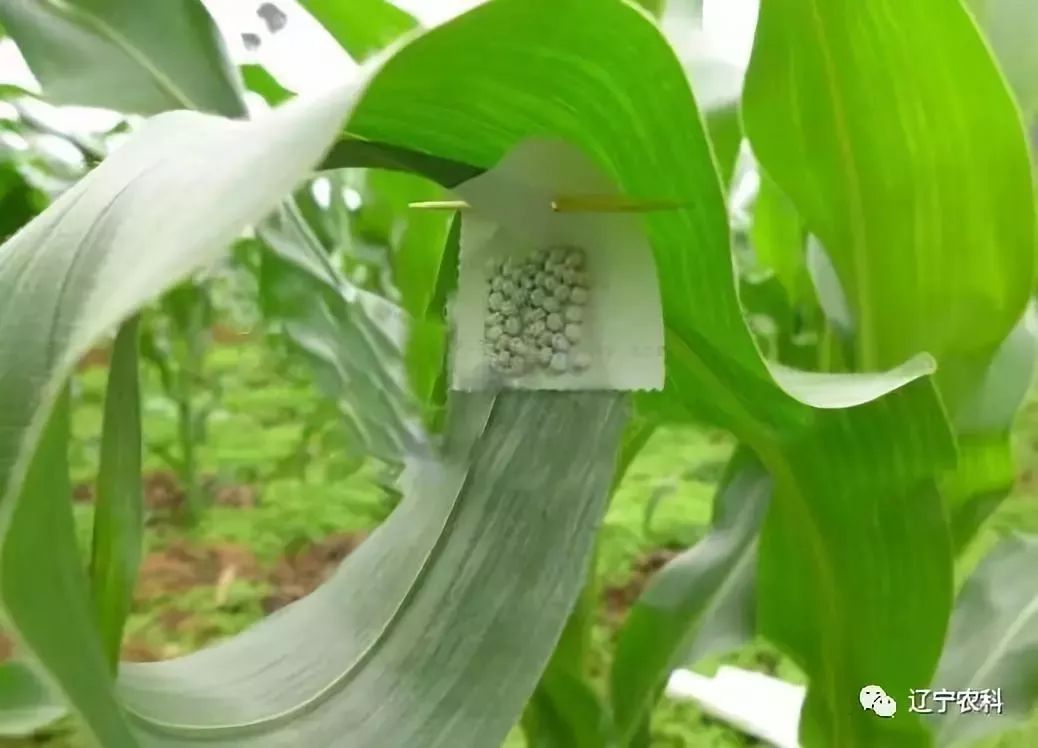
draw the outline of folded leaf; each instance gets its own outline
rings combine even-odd
[[[650,215],[644,220],[655,256],[667,333],[667,389],[658,410],[678,419],[694,413],[732,430],[756,452],[775,480],[774,498],[761,540],[763,617],[812,678],[806,745],[873,746],[894,733],[921,736],[911,716],[885,723],[846,709],[863,682],[880,681],[893,691],[928,679],[951,601],[946,525],[931,479],[952,457],[947,424],[924,367],[912,366],[853,395],[823,387],[819,396],[774,378],[761,359],[743,321],[733,279],[725,206],[711,155],[684,73],[655,28],[630,6],[593,0],[497,0],[417,38],[388,60],[368,86],[347,126],[371,156],[370,142],[421,153],[430,170],[458,163],[488,168],[526,137],[553,135],[586,152],[628,196],[679,200],[689,207]],[[147,172],[139,185],[122,179],[96,196],[81,184],[0,254],[0,346],[17,341],[18,365],[0,369],[0,392],[20,394],[0,416],[0,478],[6,506],[21,494],[21,478],[54,395],[35,391],[41,381],[57,386],[84,345],[209,256],[292,185],[328,140],[334,97],[288,105],[265,121],[241,126],[183,117],[159,120],[147,136],[175,124],[169,158],[156,163],[130,142],[112,158],[123,169]],[[306,710],[328,714],[338,739],[345,724],[356,729],[357,744],[396,744],[423,729],[450,745],[499,740],[531,689],[577,590],[598,501],[586,480],[569,490],[565,517],[547,511],[557,503],[517,502],[524,514],[493,525],[487,543],[502,547],[517,529],[524,540],[541,522],[564,533],[545,540],[558,552],[571,539],[574,551],[558,558],[529,543],[501,576],[489,576],[486,589],[514,590],[497,580],[535,579],[538,588],[520,600],[528,622],[504,607],[496,625],[472,624],[492,642],[538,627],[528,652],[498,660],[467,648],[445,669],[446,647],[434,648],[422,633],[462,636],[466,628],[430,628],[431,612],[447,605],[444,625],[479,612],[482,596],[464,599],[465,588],[432,586],[436,600],[370,654],[391,658],[341,681],[341,659],[312,655],[302,701],[290,695],[293,679],[274,691],[255,684],[239,701],[204,710],[220,674],[194,667],[207,657],[126,674],[143,733],[174,744],[201,739],[239,744],[247,738],[327,735]],[[614,401],[588,395],[561,413],[574,422],[544,443],[538,462],[518,450],[509,466],[505,488],[547,469],[552,479],[596,475],[608,449]],[[78,257],[67,287],[104,289],[63,299],[54,338],[35,315],[56,305],[53,295],[36,302],[32,319],[17,311],[15,288],[57,289],[65,278],[64,253]],[[401,661],[427,664],[411,671],[409,683],[432,684],[434,676],[467,680],[502,705],[500,712],[470,718],[471,701],[437,681],[442,696],[397,687]],[[529,413],[505,409],[502,427],[516,440],[557,430],[549,412],[560,404],[532,400]],[[104,743],[123,745],[117,712],[76,689],[73,699]],[[580,423],[607,434],[559,477],[555,460],[590,438]],[[147,673],[181,676],[182,698],[168,700],[153,693]],[[43,651],[55,642],[44,636],[32,650],[50,666],[71,668],[62,683],[96,670],[85,661],[61,665]],[[500,571],[489,556],[453,572],[458,580]],[[492,497],[476,491],[466,522],[500,506]],[[343,689],[346,708],[337,709],[323,688],[350,684],[355,677],[363,690]],[[498,676],[492,691],[486,668],[511,662],[513,681]],[[24,545],[2,574],[38,561]],[[1,551],[27,526],[0,523]],[[247,642],[220,651],[263,662]],[[823,637],[806,636],[801,619],[816,620]],[[430,580],[450,573],[450,563],[429,565]],[[4,597],[5,606],[22,608],[48,604]],[[101,218],[96,230],[74,228],[84,217]],[[142,246],[153,263],[134,265]],[[85,232],[90,252],[73,252]],[[88,186],[115,169],[102,165]],[[20,502],[36,519],[37,500]],[[85,323],[69,338],[71,318]],[[414,660],[401,659],[414,641]],[[92,270],[76,274],[79,259]]]
[[[306,598],[228,642],[179,660],[124,667],[120,690],[147,746],[330,745],[346,737],[351,745],[499,745],[537,682],[586,573],[586,558],[604,509],[624,417],[621,396],[610,393],[509,393],[496,396],[458,396],[446,431],[448,446],[443,460],[410,461],[401,507],[347,561],[329,582]]]
[[[7,0],[0,8],[0,20],[13,38],[49,97],[60,103],[104,107],[124,112],[152,114],[173,109],[191,109],[233,116],[245,115],[237,72],[227,60],[220,35],[201,0]]]
[[[968,579],[957,597],[949,633],[932,688],[955,691],[1001,689],[1002,712],[962,711],[956,703],[943,714],[932,714],[930,718],[940,745],[967,745],[981,737],[998,733],[1027,718],[1038,701],[1038,576],[1034,573],[1038,560],[1038,537],[1014,535],[1005,539],[988,554]],[[924,707],[936,710],[931,693]]]
[[[757,537],[770,496],[771,480],[757,461],[743,451],[733,458],[718,494],[718,512],[711,532],[693,547],[676,557],[659,571],[631,609],[619,634],[610,677],[612,703],[618,728],[625,735],[632,736],[674,669],[709,653],[740,642],[747,634],[752,638],[754,632],[752,579],[757,559]],[[712,625],[711,631],[704,631],[704,624]]]
[[[809,712],[816,712],[824,733],[808,745],[873,745],[881,732],[903,728],[925,741],[921,726],[909,715],[891,725],[842,708],[856,697],[862,680],[886,679],[893,687],[927,680],[935,665],[951,599],[951,566],[946,527],[932,477],[952,461],[951,437],[933,387],[913,375],[890,380],[893,386],[911,383],[875,402],[865,402],[887,390],[870,387],[870,395],[840,398],[860,405],[848,411],[814,409],[780,387],[764,365],[744,324],[734,285],[725,207],[710,152],[682,70],[653,27],[628,6],[585,1],[501,0],[478,8],[404,46],[378,74],[348,125],[352,134],[456,163],[490,167],[520,140],[549,133],[568,140],[595,158],[626,195],[685,201],[689,208],[650,214],[644,219],[657,264],[666,327],[667,381],[664,397],[640,397],[647,411],[682,420],[693,414],[730,429],[753,448],[776,479],[776,492],[764,533],[770,562],[775,569],[767,584],[778,601],[782,581],[791,578],[795,600],[789,607],[833,634],[820,641],[795,634],[780,636],[816,682]],[[851,624],[868,618],[877,634],[864,640]],[[901,612],[903,599],[913,600],[911,624]],[[910,578],[899,572],[908,567],[920,570]],[[878,580],[860,594],[865,579]]]
[[[973,23],[959,3],[936,0],[879,0],[870,3],[779,0],[763,5],[744,98],[745,127],[761,165],[791,199],[810,232],[819,238],[848,301],[856,356],[851,365],[863,371],[889,366],[923,349],[935,355],[942,398],[956,422],[983,384],[993,355],[1019,318],[1031,289],[1034,258],[1033,198],[1026,143],[1012,99]],[[965,438],[958,473],[940,484],[947,501],[956,508],[956,535],[966,535],[992,504],[971,493],[1008,465],[1007,418],[993,434],[982,434],[983,452]],[[782,585],[770,568],[792,550],[796,529],[787,525],[785,542],[776,542],[771,522],[762,539],[761,618],[765,634],[787,644],[809,645],[802,632],[795,573]],[[932,533],[935,550],[942,547],[932,481],[922,479],[894,502],[876,504],[874,515],[889,523],[908,503],[932,507],[902,532],[887,535],[881,546],[886,554],[904,553],[914,534]],[[805,705],[800,739],[806,744],[826,744],[824,723],[837,724],[836,703],[827,712],[812,689]],[[929,680],[923,667],[910,680],[863,677],[862,682],[874,682],[897,694]],[[829,502],[834,509],[847,499],[841,488],[865,477],[855,468],[832,473],[841,480]],[[919,611],[931,626],[925,647],[929,658],[941,631],[932,612]],[[870,745],[856,736],[828,733],[829,745]],[[866,638],[881,635],[868,615],[852,620]],[[946,570],[929,587],[945,611]],[[849,587],[873,592],[880,579],[863,577]],[[926,35],[904,35],[903,29],[926,27]],[[902,638],[898,646],[909,652],[913,646]],[[912,600],[907,590],[893,600]],[[780,485],[773,506],[782,505]],[[923,744],[924,736],[901,739]]]
[[[26,644],[26,651],[49,672],[103,745],[133,745],[128,726],[112,695],[72,528],[62,411],[54,408],[74,363],[104,334],[145,303],[220,255],[247,223],[260,219],[316,163],[342,121],[351,98],[340,89],[319,98],[291,105],[253,123],[234,122],[197,114],[177,113],[160,116],[0,248],[0,466],[0,596],[12,633]]]
[[[978,31],[960,3],[941,0],[876,0],[866,3],[849,1],[780,0],[763,4],[744,97],[745,128],[761,165],[793,202],[811,233],[818,237],[836,269],[856,322],[857,367],[863,371],[892,366],[924,349],[939,359],[942,394],[953,412],[986,363],[978,357],[990,356],[1019,318],[1030,292],[1034,263],[1034,207],[1027,146],[1016,107]],[[926,35],[905,35],[902,30],[926,27]]]
[[[143,519],[141,477],[142,447],[137,343],[138,325],[134,316],[121,327],[113,345],[107,385],[93,528],[91,571],[92,590],[99,619],[101,635],[107,657],[114,671],[119,659],[124,624],[131,608],[143,544]]]

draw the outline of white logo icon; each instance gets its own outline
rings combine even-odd
[[[862,688],[859,694],[859,700],[863,710],[871,710],[880,717],[887,718],[893,717],[896,712],[896,703],[894,699],[886,694],[884,690],[879,686],[875,685],[869,685]]]

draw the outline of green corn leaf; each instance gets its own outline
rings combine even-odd
[[[434,277],[432,291],[423,314],[415,318],[412,324],[405,360],[412,387],[424,409],[426,424],[434,431],[439,431],[443,409],[447,400],[448,364],[448,304],[457,287],[460,251],[461,217],[456,214],[450,224]]]
[[[316,18],[354,60],[363,61],[387,46],[399,37],[417,27],[417,21],[407,13],[386,0],[352,0],[346,3],[335,0],[301,0],[301,5]]]
[[[1038,5],[1028,0],[967,0],[966,6],[973,14],[989,42],[999,62],[1000,66],[1020,105],[1026,124],[1034,124],[1038,115],[1038,48],[1033,43],[1034,30],[1038,28]]]
[[[881,0],[869,3],[780,0],[763,5],[745,93],[744,109],[747,132],[764,169],[792,200],[811,233],[818,237],[834,265],[856,320],[857,367],[868,370],[892,365],[923,349],[938,357],[942,392],[953,412],[1022,313],[1030,291],[1034,262],[1033,204],[1027,147],[1016,109],[986,47],[962,6],[941,0]],[[906,36],[899,30],[923,27],[929,30],[925,36]]]
[[[0,664],[0,738],[27,738],[37,731],[46,727],[64,715],[67,711],[54,697],[33,672],[21,662],[10,660]]]
[[[790,198],[831,261],[850,308],[856,355],[853,365],[865,370],[888,365],[916,351],[926,349],[938,357],[941,393],[964,437],[957,475],[940,483],[945,500],[955,507],[956,536],[990,508],[990,492],[968,497],[994,474],[1007,475],[1007,420],[978,440],[985,449],[980,452],[961,429],[960,417],[992,371],[992,356],[1020,317],[1030,289],[1033,266],[1033,202],[1026,144],[1013,102],[972,22],[959,4],[922,0],[863,3],[781,0],[763,6],[744,99],[746,129],[763,168]],[[764,633],[781,642],[804,638],[797,633],[799,609],[790,584],[764,578],[796,534],[788,527],[784,544],[769,540],[770,522],[762,539],[761,618]],[[808,694],[801,731],[802,742],[825,744],[823,724],[837,715],[826,714],[813,693]],[[906,500],[932,502],[932,484],[903,494]],[[912,681],[898,681],[895,693],[928,681],[925,670],[917,670]],[[907,37],[898,30],[927,27],[926,37]],[[860,619],[857,624],[875,636],[872,624]],[[941,631],[931,628],[928,649]],[[836,744],[856,744],[845,734]]]
[[[340,89],[311,102],[285,108],[253,124],[238,123],[180,112],[159,117],[0,248],[0,388],[5,406],[0,410],[0,594],[8,628],[53,677],[75,710],[87,720],[94,735],[104,745],[132,745],[128,727],[107,686],[106,665],[75,548],[64,454],[63,421],[55,404],[72,367],[97,339],[141,306],[223,252],[245,224],[260,218],[315,164],[343,118],[350,97]],[[258,175],[254,166],[261,158],[267,167]],[[39,595],[41,589],[52,590],[54,597]]]
[[[775,569],[765,582],[775,601],[788,592],[796,601],[789,607],[830,633],[823,640],[790,630],[776,633],[816,683],[808,700],[809,745],[873,745],[884,733],[901,732],[913,741],[926,741],[922,726],[910,714],[888,723],[842,708],[855,699],[863,681],[884,681],[894,690],[930,679],[951,604],[951,568],[948,532],[932,477],[953,460],[949,429],[931,384],[916,378],[930,369],[914,365],[894,379],[852,384],[853,398],[842,379],[815,392],[780,387],[762,362],[745,327],[734,288],[725,209],[710,154],[682,69],[651,26],[627,6],[574,0],[562,3],[500,1],[481,7],[413,41],[387,62],[347,126],[352,134],[456,163],[488,167],[519,140],[548,132],[567,138],[597,158],[626,194],[688,200],[689,209],[647,215],[645,222],[655,254],[667,327],[667,391],[640,397],[647,411],[679,419],[694,415],[728,428],[754,448],[776,480],[776,491],[761,543]],[[875,634],[864,641],[851,622],[867,619]],[[910,578],[900,572],[906,566],[919,570]],[[914,619],[901,614],[908,599]]]
[[[592,628],[599,598],[599,590],[592,571],[534,693],[524,711],[521,722],[528,748],[596,748],[611,744],[613,737],[612,715],[590,682],[588,657],[591,647]]]
[[[549,665],[526,709],[523,721],[523,730],[528,748],[600,748],[611,744],[612,730],[609,714],[600,698],[587,680],[567,672],[554,672]]]
[[[806,262],[806,237],[802,222],[794,207],[771,179],[762,173],[759,193],[753,208],[753,221],[751,229],[751,239],[755,256],[762,266],[772,271],[780,282],[791,306],[812,302],[814,296]]]
[[[705,113],[705,124],[716,161],[718,172],[725,186],[729,186],[734,176],[735,168],[742,140],[742,129],[740,113],[738,106],[734,105],[713,111]]]
[[[929,717],[936,732],[938,745],[968,745],[980,738],[1002,731],[1027,718],[1038,701],[1038,576],[1033,572],[1038,564],[1038,537],[1014,535],[1003,540],[985,557],[967,580],[957,598],[949,632],[938,670],[932,682],[931,690],[1001,689],[1003,714],[962,713],[957,703],[949,706],[945,714],[933,714]],[[931,694],[925,706],[937,712]]]
[[[689,208],[649,215],[645,223],[656,258],[667,327],[667,391],[641,399],[680,419],[695,414],[728,428],[755,450],[775,480],[775,494],[761,541],[763,602],[761,617],[776,622],[771,631],[813,679],[805,711],[805,746],[872,746],[895,734],[911,746],[926,738],[910,715],[884,723],[848,709],[863,682],[880,682],[893,692],[930,679],[950,604],[950,560],[946,523],[932,483],[935,472],[951,463],[951,441],[924,359],[888,376],[829,380],[766,369],[745,326],[734,287],[725,208],[711,154],[683,70],[654,27],[632,7],[593,0],[498,0],[416,39],[390,58],[370,84],[347,126],[370,158],[373,142],[420,154],[431,169],[454,163],[488,168],[522,138],[549,133],[569,140],[595,158],[628,195],[686,200]],[[315,696],[342,674],[341,660],[316,654],[292,674],[308,673],[302,695],[253,683],[234,703],[212,701],[213,677],[238,673],[205,662],[265,662],[262,654],[287,638],[235,640],[213,654],[151,670],[134,668],[123,686],[149,736],[175,736],[174,744],[195,740],[283,739],[286,730],[302,730],[307,709],[347,720],[380,712],[364,693],[381,694],[367,679],[408,669],[402,666],[349,671],[364,691],[342,690],[349,708]],[[231,228],[259,217],[259,200],[241,211],[233,188],[271,186],[267,180],[299,176],[278,146],[315,154],[326,141],[325,130],[279,139],[261,127],[270,120],[205,135],[206,151],[188,159],[178,152],[175,165],[194,164],[205,177],[196,184],[150,185],[133,205],[143,212],[134,249],[147,245],[159,264],[141,267],[145,282],[131,284],[135,297],[113,307],[110,293],[93,308],[70,308],[77,318],[112,325],[161,288],[172,267],[181,278],[203,251],[200,239],[175,253],[155,244],[154,194],[164,197],[167,216],[205,216],[204,205],[220,204],[233,209],[202,222],[209,251],[231,239]],[[523,634],[543,624],[521,660],[514,684],[497,675],[502,712],[485,715],[487,743],[500,739],[532,688],[576,593],[600,498],[574,488],[564,507],[581,531],[563,565],[546,549],[566,540],[553,535],[505,568],[505,580],[543,579],[557,568],[566,578],[525,598]],[[443,727],[443,740],[472,738],[457,710],[472,703],[456,696],[428,698],[359,725],[356,744],[393,744],[397,737],[411,738],[421,718]],[[0,472],[8,496],[22,495],[18,467],[33,451],[39,399],[17,398],[0,431]],[[76,677],[92,668],[82,659],[59,679],[97,732],[119,740],[117,713],[76,689]],[[28,250],[64,210],[72,220],[79,188],[27,231],[20,251],[0,250],[0,280],[21,272]],[[509,532],[536,526],[547,507],[533,500],[484,538],[497,548]],[[458,597],[431,582],[459,573],[438,563],[429,567],[432,604],[451,599],[445,624],[472,614]],[[540,460],[509,466],[509,480],[517,480],[591,431],[562,432],[560,439],[541,444]],[[502,425],[522,436],[559,404],[534,398],[530,415],[506,410]],[[406,638],[388,638],[372,651],[398,664],[405,650],[433,658],[454,645],[410,649]],[[264,159],[263,181],[237,163],[234,179],[211,167],[218,155]],[[301,102],[273,116],[294,134],[315,116],[315,102]],[[600,399],[567,417],[600,431],[614,404]],[[810,637],[776,611],[779,600],[826,634]],[[606,437],[598,454],[581,454],[585,473],[613,463]],[[115,162],[145,170],[149,164],[130,144],[115,154]],[[125,268],[126,243],[105,243],[114,266]],[[61,380],[66,370],[44,360],[40,381]],[[477,522],[494,501],[480,493],[470,508]],[[202,137],[177,119],[182,147]],[[154,685],[173,679],[183,687],[177,700]],[[485,663],[471,693],[490,693]],[[34,359],[21,344],[17,382]],[[477,555],[467,573],[497,568]],[[513,590],[496,576],[487,580],[486,589]],[[94,282],[114,283],[104,265]],[[566,517],[552,517],[545,527],[566,527]],[[412,628],[427,628],[429,616],[417,615]],[[326,98],[320,119],[327,126],[331,98]],[[0,324],[19,319],[4,308]],[[864,639],[856,626],[863,621],[872,635]],[[148,178],[170,174],[153,165]],[[31,648],[39,657],[49,640]],[[119,239],[136,238],[122,226]]]
[[[143,542],[143,524],[141,474],[141,423],[138,373],[137,318],[133,317],[121,326],[113,345],[106,396],[94,519],[91,568],[92,587],[104,650],[113,669],[118,664],[124,625],[132,603]]]
[[[537,681],[586,572],[586,558],[605,503],[623,419],[622,397],[614,394],[515,393],[496,396],[458,396],[448,429],[446,458],[433,462],[413,461],[405,478],[405,502],[329,583],[281,615],[269,618],[228,643],[167,663],[124,666],[121,690],[147,745],[284,745],[288,740],[323,746],[347,736],[352,745],[499,745]],[[566,459],[544,460],[548,450],[566,450]]]
[[[964,402],[955,423],[959,448],[959,462],[954,471],[942,478],[942,493],[949,509],[955,547],[958,552],[966,547],[981,525],[1009,493],[1016,481],[1017,471],[1011,443],[1011,431],[1017,412],[1026,399],[1032,382],[1038,348],[1038,318],[1032,304],[991,360],[983,379]]]
[[[701,541],[669,562],[654,578],[629,613],[619,634],[611,672],[611,699],[616,720],[626,730],[646,718],[648,708],[659,695],[672,669],[738,644],[753,636],[753,576],[757,559],[757,537],[770,496],[771,480],[757,461],[746,452],[739,452],[733,459],[718,491],[717,510],[712,531]]]
[[[302,224],[297,207],[290,202],[281,208],[280,219],[269,220],[265,233],[269,244],[298,260],[294,265],[274,256],[264,266],[277,266],[264,277],[280,283],[279,291],[270,290],[268,300],[294,295],[281,309],[280,320],[300,337],[309,333],[298,330],[301,319],[311,319],[310,331],[324,336],[323,343],[312,339],[300,345],[319,361],[325,360],[322,379],[335,399],[352,392],[355,401],[370,400],[371,409],[348,407],[352,422],[377,454],[396,458],[400,453],[401,437],[415,438],[414,434],[399,432],[394,436],[383,432],[378,418],[407,408],[406,403],[386,404],[387,398],[405,401],[404,397],[389,390],[387,395],[375,373],[386,366],[386,358],[378,359],[387,346],[393,348],[393,329],[401,326],[390,322],[388,332],[372,321],[353,323],[349,320],[370,315],[372,306],[383,317],[400,317],[391,305],[364,293],[358,304],[352,302],[355,289],[342,278],[328,276],[330,266],[320,264],[320,254],[313,254],[312,233]],[[190,43],[202,45],[205,37],[166,40],[167,46],[159,45],[151,36],[155,28],[153,10],[147,3],[134,4],[132,9],[119,2],[96,2],[77,16],[101,35],[106,34],[122,48],[149,50],[154,59],[144,59],[144,52],[134,53],[141,61],[140,69],[160,84],[184,78],[184,85],[192,81],[177,55],[191,49]],[[20,27],[17,36],[20,44],[38,52],[29,59],[51,98],[62,99],[62,80],[47,77],[48,66],[61,57],[62,49],[53,43],[53,36],[38,40],[33,31],[50,31],[54,19]],[[204,50],[204,59],[224,60],[219,37],[198,0],[180,0],[173,4],[162,4],[162,13],[179,12],[196,28],[215,35]],[[272,103],[285,99],[285,94],[261,68],[252,67],[249,78]],[[96,56],[78,67],[98,77],[139,70],[131,66],[114,67],[114,61]],[[172,108],[206,109],[204,102],[171,94],[155,111]],[[147,92],[146,80],[127,81],[120,93]],[[91,103],[138,111],[124,99],[98,100]],[[237,91],[218,112],[233,115],[243,113],[231,103],[239,101]],[[201,70],[218,85],[224,63]],[[348,378],[354,387],[343,389],[343,376],[337,375],[344,364],[354,375]],[[328,298],[322,307],[311,303],[314,294],[340,295],[340,299]],[[408,428],[403,414],[387,420],[390,428]],[[365,355],[340,355],[351,349],[343,344],[352,332],[353,352]],[[373,355],[380,363],[365,372],[360,365],[372,362]],[[356,387],[357,381],[374,383],[374,387]],[[71,63],[66,63],[65,72],[72,74]],[[298,262],[301,253],[311,262]],[[307,269],[317,274],[308,280]],[[190,438],[184,448],[189,453]],[[285,317],[294,318],[290,326]],[[352,300],[344,303],[344,294]]]
[[[6,0],[0,7],[0,20],[14,39],[50,98],[59,103],[97,106],[141,114],[151,114],[173,109],[191,109],[235,116],[245,114],[237,72],[226,59],[220,34],[200,0]]]
[[[659,18],[663,14],[666,4],[666,0],[635,0],[635,3],[645,9],[645,11],[655,18]]]
[[[257,64],[247,64],[240,67],[244,85],[248,90],[260,95],[267,103],[273,106],[284,102],[293,97],[292,93],[283,87],[265,67]]]
[[[415,744],[435,733],[445,746],[502,740],[532,691],[586,573],[586,560],[612,477],[623,419],[622,397],[611,394],[558,395],[549,393],[459,399],[457,420],[447,429],[447,461],[413,461],[405,505],[323,591],[228,644],[195,657],[162,665],[123,667],[119,690],[134,717],[129,721],[114,699],[75,549],[63,459],[64,409],[54,409],[56,394],[77,358],[108,328],[221,253],[242,225],[260,219],[316,160],[342,119],[350,97],[342,90],[291,104],[256,122],[236,123],[182,112],[157,118],[0,250],[0,286],[3,290],[0,378],[4,399],[0,446],[3,521],[0,527],[0,597],[9,627],[54,680],[97,740],[104,745],[282,744],[290,737],[321,745],[349,733],[357,745]],[[39,581],[50,575],[67,581],[43,586],[56,596],[39,596]],[[37,542],[44,530],[62,548],[62,554]],[[53,424],[40,440],[41,422]]]
[[[14,470],[20,471],[15,492],[8,492],[10,469],[7,460],[15,455],[5,443],[0,450],[0,470],[5,488],[0,513],[4,533],[0,545],[0,600],[3,604],[5,630],[20,646],[20,652],[37,663],[66,703],[71,702],[75,711],[92,716],[92,729],[104,745],[132,745],[129,729],[114,703],[110,685],[110,669],[97,632],[97,614],[89,596],[88,581],[79,557],[70,500],[71,488],[67,463],[68,416],[69,405],[66,387],[59,387],[35,431],[32,450]],[[8,266],[7,245],[0,249],[0,277],[6,279]],[[9,366],[0,369],[0,381],[7,383],[13,379]],[[52,594],[40,595],[42,589]]]
[[[362,138],[346,133],[338,140],[325,157],[322,168],[328,170],[351,167],[362,167],[407,172],[423,176],[446,187],[453,187],[482,173],[484,168],[453,159],[439,157],[410,148]]]
[[[372,454],[392,461],[419,449],[425,441],[418,418],[418,403],[412,395],[403,365],[408,333],[407,320],[400,309],[381,297],[355,286],[336,269],[300,212],[290,202],[260,226],[259,235],[271,251],[263,257],[260,284],[265,317],[281,324],[288,338],[314,367],[320,387],[334,398],[360,440]]]
[[[421,442],[421,436],[409,420],[416,408],[399,385],[406,384],[401,377],[379,375],[383,372],[403,371],[395,359],[402,357],[402,316],[391,304],[356,289],[321,260],[312,232],[300,216],[297,206],[289,201],[261,232],[276,252],[264,262],[267,309],[316,365],[328,392],[342,404],[357,432],[375,453],[395,460],[405,446]],[[168,40],[165,48],[153,40],[154,14],[148,4],[135,4],[131,9],[118,2],[95,2],[82,17],[83,22],[116,40],[121,48],[152,51],[153,59],[143,61],[140,68],[162,84],[189,75],[174,52],[191,49],[189,42],[201,45],[204,38]],[[18,42],[37,51],[30,60],[50,96],[61,100],[61,81],[46,77],[48,66],[64,52],[52,39],[38,39],[32,32],[42,27],[49,32],[53,19],[19,29]],[[314,9],[344,25],[357,29],[369,43],[377,40],[369,32],[389,33],[388,20],[410,18],[389,4],[372,3],[378,13],[358,27],[355,6],[344,12],[328,3],[313,3]],[[248,78],[271,103],[286,99],[285,94],[260,67],[252,66]],[[162,13],[203,14],[192,22],[194,28],[209,29],[212,23],[197,0],[180,0],[179,4],[163,5]],[[114,70],[111,59],[97,56],[79,66],[97,77],[138,70],[125,65]],[[442,237],[416,231],[404,238],[417,252],[433,244],[442,250]],[[408,352],[411,359],[424,361],[433,355],[439,363],[435,348],[443,342],[435,330],[415,341],[433,349],[431,353]],[[207,108],[202,102],[172,95],[162,108]],[[204,51],[207,59],[224,60],[217,34]],[[216,85],[226,65],[222,63],[205,70]],[[123,99],[95,102],[116,108],[135,110]],[[124,85],[144,91],[146,82],[134,79]],[[229,104],[218,111],[228,114],[242,113]],[[426,224],[442,216],[415,217]],[[324,294],[324,304],[313,302]],[[64,72],[75,72],[67,64]],[[134,57],[144,59],[144,51]]]
[[[25,181],[19,173],[14,159],[9,159],[4,151],[0,149],[0,241],[4,241],[29,220],[43,207],[43,196]]]
[[[410,202],[445,199],[444,190],[439,185],[410,174],[385,170],[371,170],[365,176],[365,200],[360,213],[366,217],[375,216],[374,227],[369,219],[360,226],[355,224],[352,229],[364,238],[382,244],[389,252],[394,284],[400,293],[402,307],[413,317],[423,317],[433,298],[451,218],[450,213],[440,211],[408,210]]]

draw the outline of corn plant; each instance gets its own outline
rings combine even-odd
[[[1,0],[0,17],[52,99],[154,116],[116,151],[0,248],[0,610],[31,671],[7,671],[24,703],[55,695],[101,746],[498,745],[520,717],[532,745],[639,745],[648,741],[647,715],[671,668],[759,633],[788,653],[810,681],[799,730],[804,747],[933,746],[977,737],[1004,725],[973,715],[941,722],[901,709],[889,720],[860,709],[859,690],[874,683],[906,699],[910,689],[1005,687],[1009,714],[1025,717],[1038,694],[1035,648],[1035,542],[1018,538],[995,549],[955,598],[952,564],[1011,482],[1008,430],[1031,373],[1035,342],[1026,310],[1033,284],[1035,203],[1025,126],[1035,122],[1034,71],[1018,34],[1034,13],[995,0],[966,9],[958,0],[764,0],[741,104],[741,123],[771,197],[758,197],[754,249],[831,334],[831,355],[763,357],[739,303],[724,188],[732,174],[731,102],[703,118],[681,61],[644,9],[613,0],[495,0],[371,59],[359,78],[316,96],[291,97],[254,72],[245,77],[283,105],[247,120],[240,79],[199,3]],[[140,666],[115,662],[140,550],[139,432],[134,324],[139,309],[221,256],[247,226],[254,226],[270,257],[270,303],[373,452],[402,460],[401,502],[387,522],[316,593],[231,640],[179,660]],[[655,267],[665,340],[665,384],[660,391],[450,390],[448,309],[462,248],[457,222],[442,245],[426,244],[401,304],[358,287],[322,250],[291,192],[318,170],[377,168],[408,172],[461,191],[529,139],[549,135],[595,162],[623,195],[678,205],[645,215],[643,227]],[[656,423],[702,421],[729,431],[741,442],[720,486],[712,534],[660,574],[621,631],[607,696],[587,681],[581,656],[594,536],[616,478]],[[105,419],[93,559],[88,578],[76,553],[69,502],[66,381],[80,356],[117,329]],[[391,12],[391,34],[361,29],[366,17],[328,2],[303,2],[360,59],[410,25]],[[508,202],[475,218],[505,222]]]

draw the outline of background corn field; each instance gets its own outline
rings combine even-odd
[[[808,686],[798,732],[802,748],[968,745],[1021,748],[1038,742],[1038,399],[1034,394],[1035,154],[1038,150],[1038,5],[1027,0],[764,0],[739,4],[755,23],[752,51],[710,30],[722,4],[689,0],[488,0],[463,13],[376,0],[225,3],[191,0],[0,0],[0,739],[5,745],[92,746],[740,746],[757,742],[662,692],[671,670],[735,664]],[[452,323],[467,217],[514,228],[526,185],[497,204],[474,187],[519,145],[548,137],[596,165],[625,197],[674,204],[638,217],[655,264],[665,341],[665,387],[660,391],[451,390]],[[1004,714],[917,715],[908,710],[910,689],[1002,688]],[[899,702],[892,720],[861,709],[859,688],[878,683]],[[471,194],[474,211],[414,211],[408,203],[453,199]],[[547,184],[570,178],[538,166]]]

